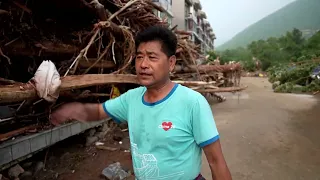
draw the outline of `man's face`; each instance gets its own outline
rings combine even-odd
[[[161,44],[159,41],[151,41],[149,42],[141,43],[137,49],[137,53],[136,57],[135,66],[139,83],[144,86],[149,87],[159,84],[168,80],[169,76],[169,72],[171,72],[174,68],[174,67],[176,60],[175,56],[167,57],[167,55],[162,51]]]

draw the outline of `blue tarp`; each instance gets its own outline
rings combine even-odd
[[[312,73],[312,75],[319,75],[320,73],[320,65],[314,69]]]

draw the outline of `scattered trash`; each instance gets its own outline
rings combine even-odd
[[[97,146],[101,146],[105,144],[101,142],[100,142],[96,142],[95,145]]]
[[[104,146],[100,145],[101,146],[96,146],[97,149],[104,150],[115,151],[119,149],[120,148],[116,148]]]
[[[102,174],[106,177],[111,180],[123,180],[130,176],[130,174],[123,170],[119,162],[117,162],[115,163],[110,165],[102,171]]]

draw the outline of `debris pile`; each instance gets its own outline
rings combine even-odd
[[[273,85],[274,92],[291,93],[311,93],[315,94],[319,93],[320,89],[320,59],[313,59],[311,60],[298,62],[275,67],[269,68],[268,72],[269,80]]]
[[[0,143],[15,136],[28,133],[33,133],[52,127],[48,122],[48,118],[51,111],[66,102],[71,101],[94,102],[102,102],[110,98],[116,87],[121,92],[138,86],[133,65],[135,50],[134,36],[140,31],[150,26],[157,25],[168,26],[166,22],[153,14],[153,9],[165,11],[160,7],[148,0],[71,0],[67,1],[57,0],[6,0],[0,3],[0,68],[0,122],[1,130]],[[204,60],[199,46],[192,43],[189,39],[190,34],[172,29],[178,35],[178,46],[177,55],[178,61],[175,71],[172,76],[175,81],[203,93],[228,92],[243,90],[239,85],[241,68],[240,64],[220,65],[199,65],[198,60]],[[59,78],[56,82],[60,88],[53,88],[47,84],[40,93],[37,82],[41,79],[46,82],[49,76],[39,78],[35,76],[41,69],[42,63],[47,63],[48,68],[53,63],[57,73],[52,72],[50,77],[58,74]]]

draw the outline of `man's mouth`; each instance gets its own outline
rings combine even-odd
[[[151,74],[147,73],[139,73],[140,76],[151,76]]]

